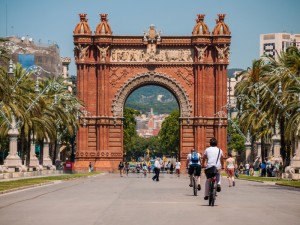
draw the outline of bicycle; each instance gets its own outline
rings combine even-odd
[[[216,175],[211,178],[210,179],[209,195],[209,206],[214,206],[216,198],[216,185],[217,187],[216,183],[217,179]]]
[[[194,196],[197,196],[197,193],[198,189],[197,184],[198,176],[196,174],[196,169],[194,169],[194,172],[192,176],[192,184]]]

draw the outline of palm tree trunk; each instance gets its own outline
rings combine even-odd
[[[25,149],[26,144],[26,140],[25,135],[24,127],[23,125],[21,129],[20,140],[20,153],[23,166],[26,162],[25,161],[25,153],[26,147]]]
[[[286,160],[287,158],[287,152],[285,139],[284,132],[284,128],[285,124],[283,116],[281,119],[280,117],[280,129],[281,145],[281,150],[280,154],[281,154],[283,160],[283,164],[286,166],[288,165]]]
[[[28,136],[27,140],[28,140],[27,144],[27,148],[26,151],[27,149],[26,154],[26,166],[29,167],[30,161],[30,142],[31,140],[30,133],[29,131]]]

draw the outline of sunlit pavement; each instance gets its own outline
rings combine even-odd
[[[229,187],[226,178],[222,178],[222,191],[218,194],[215,207],[208,206],[208,202],[203,199],[205,177],[201,182],[202,188],[198,196],[193,196],[192,190],[188,185],[187,175],[182,175],[178,178],[175,174],[161,174],[159,183],[151,180],[153,174],[148,174],[146,178],[141,174],[130,174],[121,178],[119,174],[106,174],[93,177],[62,182],[55,184],[0,195],[0,224],[7,225],[17,224],[28,225],[68,224],[75,225],[119,225],[123,224],[127,225],[190,224],[241,224],[245,225],[250,224],[273,224],[298,225],[300,221],[300,189],[296,189],[279,186],[239,180],[236,181],[236,187]]]

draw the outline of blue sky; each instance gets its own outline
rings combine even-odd
[[[50,43],[57,43],[60,48],[61,56],[71,57],[70,74],[76,75],[73,54],[73,31],[79,20],[78,13],[87,13],[90,26],[93,32],[100,21],[99,13],[107,13],[114,35],[143,35],[143,31],[147,30],[149,25],[153,24],[162,31],[162,35],[191,35],[197,14],[206,14],[205,21],[211,32],[214,27],[217,14],[222,13],[226,14],[225,22],[229,25],[232,33],[231,55],[229,68],[246,68],[251,65],[252,60],[259,57],[259,35],[265,33],[275,33],[279,32],[300,33],[300,12],[300,0],[295,0],[174,0],[0,0],[0,37],[16,35],[21,37],[29,35],[35,42]]]

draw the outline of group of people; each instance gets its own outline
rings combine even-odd
[[[186,164],[190,178],[189,186],[192,187],[192,183],[193,175],[195,175],[197,180],[197,186],[198,190],[201,190],[201,186],[200,182],[202,165],[206,165],[205,173],[209,177],[207,173],[209,170],[209,168],[216,167],[217,173],[215,174],[216,178],[217,187],[216,188],[217,192],[221,192],[221,171],[223,163],[223,151],[217,147],[218,142],[216,138],[210,138],[210,147],[206,148],[202,157],[200,153],[196,152],[194,148],[190,150],[192,152],[188,154]],[[226,163],[226,170],[228,178],[229,187],[235,186],[234,176],[235,168],[235,161],[229,153]],[[155,159],[154,166],[154,174],[155,174],[152,178],[153,181],[159,181],[160,172],[162,168],[162,163],[159,157]],[[124,169],[128,175],[129,168],[129,164],[127,161],[126,163],[120,162],[119,167],[120,172],[120,176],[123,176]],[[204,199],[208,200],[209,193],[210,179],[212,178],[207,178],[205,184]],[[180,171],[181,163],[176,159],[175,168],[177,176],[180,176]],[[143,161],[143,169],[147,170],[147,164]]]
[[[284,172],[284,167],[282,163],[282,162],[275,161],[275,162],[273,165],[270,160],[271,159],[266,158],[265,160],[260,163],[259,164],[257,169],[258,169],[260,176],[265,177],[277,177],[278,179],[282,177],[282,173]]]
[[[257,171],[259,176],[264,177],[277,177],[278,179],[282,177],[282,173],[284,172],[284,167],[282,162],[274,161],[274,165],[269,158],[264,158],[266,159],[261,162],[257,162],[256,165],[252,163],[250,163],[246,161],[244,165],[242,162],[237,166],[235,163],[235,174],[238,178],[239,174],[243,174],[247,175],[254,176],[255,171]]]

